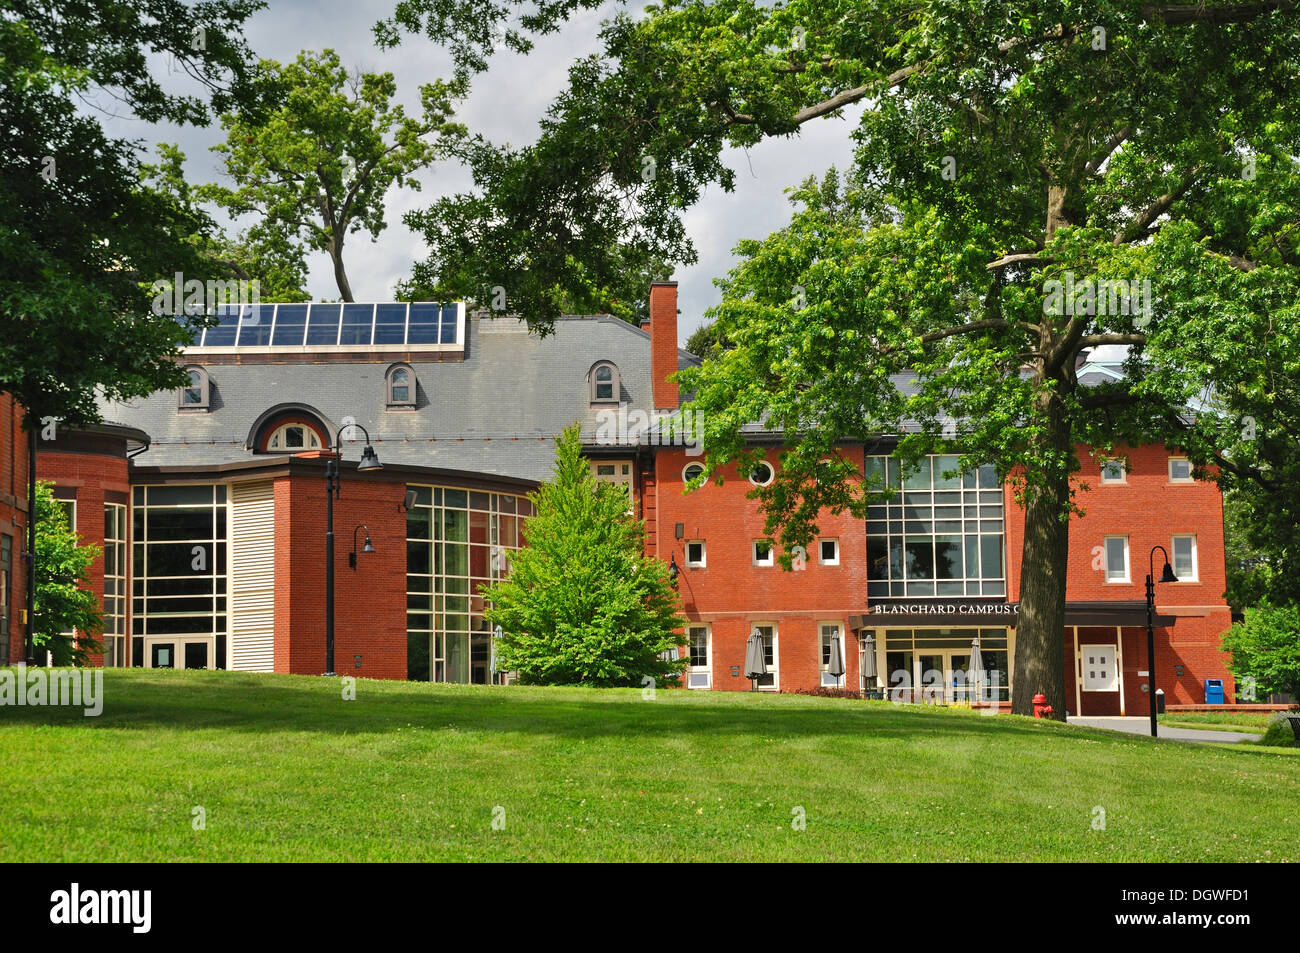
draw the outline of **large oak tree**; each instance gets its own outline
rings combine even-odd
[[[1079,441],[1104,449],[1119,441],[1201,436],[1202,458],[1243,466],[1250,448],[1220,443],[1188,408],[1235,354],[1253,358],[1266,323],[1294,313],[1297,255],[1295,155],[1300,149],[1294,103],[1300,100],[1300,22],[1294,1],[1192,4],[1091,0],[991,4],[974,0],[796,0],[771,8],[751,0],[689,1],[652,6],[642,18],[618,16],[602,28],[604,51],[575,64],[535,143],[477,163],[480,191],[434,204],[425,229],[437,263],[441,238],[457,232],[479,236],[473,267],[486,283],[504,286],[530,322],[544,329],[569,291],[618,267],[609,249],[626,245],[677,263],[695,260],[681,215],[710,184],[733,185],[724,149],[796,134],[805,123],[840,119],[849,105],[862,110],[850,133],[859,147],[849,188],[807,189],[790,228],[746,247],[718,314],[734,348],[687,379],[706,415],[713,463],[743,452],[738,427],[757,418],[801,435],[774,485],[760,494],[787,542],[806,538],[821,506],[863,508],[870,493],[821,460],[839,440],[899,427],[910,416],[924,426],[902,451],[912,455],[941,444],[944,419],[954,419],[966,461],[991,460],[1018,485],[1027,514],[1013,707],[1024,714],[1037,690],[1065,712],[1062,647],[1068,536]],[[391,43],[404,29],[459,42],[464,69],[479,68],[493,40],[469,27],[470,20],[535,33],[556,28],[582,1],[517,6],[496,0],[404,0],[379,35]],[[1085,289],[1090,281],[1150,282],[1153,296],[1133,315],[1102,294],[1103,308],[1052,291],[1072,280]],[[1081,389],[1075,369],[1085,350],[1110,344],[1131,348],[1126,381]],[[898,372],[917,376],[920,393],[905,400],[890,380]]]

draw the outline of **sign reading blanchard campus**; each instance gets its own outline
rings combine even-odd
[[[870,615],[894,615],[987,616],[1016,616],[1018,612],[1019,602],[975,603],[913,602],[909,603],[890,602],[872,604],[867,608]]]

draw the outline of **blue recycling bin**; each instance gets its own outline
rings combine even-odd
[[[1221,705],[1225,704],[1225,699],[1222,679],[1204,679],[1205,704],[1210,705]]]

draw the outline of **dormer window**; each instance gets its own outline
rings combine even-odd
[[[295,453],[322,449],[321,437],[313,428],[302,422],[286,422],[272,431],[266,445],[268,451]]]
[[[593,367],[590,375],[591,403],[617,403],[620,395],[620,378],[617,366],[610,362],[600,362]]]
[[[210,402],[210,380],[205,368],[190,365],[187,369],[188,381],[178,392],[178,409],[182,411],[208,411]]]
[[[391,367],[386,376],[386,404],[391,409],[409,409],[416,407],[416,381],[413,371],[408,365],[398,364]]]

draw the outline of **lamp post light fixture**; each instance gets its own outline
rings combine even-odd
[[[676,563],[675,554],[673,554],[670,559],[669,574],[671,584],[675,589],[677,586],[677,581],[680,570]]]
[[[1150,731],[1152,738],[1157,737],[1157,699],[1156,668],[1153,627],[1155,603],[1154,554],[1158,550],[1162,552],[1165,560],[1160,583],[1178,582],[1178,580],[1169,561],[1169,555],[1163,546],[1157,545],[1151,550],[1150,557],[1149,572],[1146,577],[1147,643],[1149,678],[1148,686],[1150,723]]]
[[[335,611],[334,562],[335,541],[334,526],[334,500],[340,494],[341,484],[342,440],[341,433],[335,437],[326,465],[327,493],[326,570],[326,670],[323,675],[334,676],[334,629]],[[383,469],[375,453],[368,430],[362,426],[353,424],[365,434],[365,444],[361,459],[357,467],[357,472],[368,472]],[[367,546],[372,550],[367,531]]]
[[[353,549],[349,554],[349,568],[355,571],[357,567],[357,559],[358,553],[356,540],[358,531],[365,529],[365,535],[364,543],[360,551],[361,554],[372,554],[376,551],[372,543],[368,526],[365,524],[358,524],[354,529]]]

